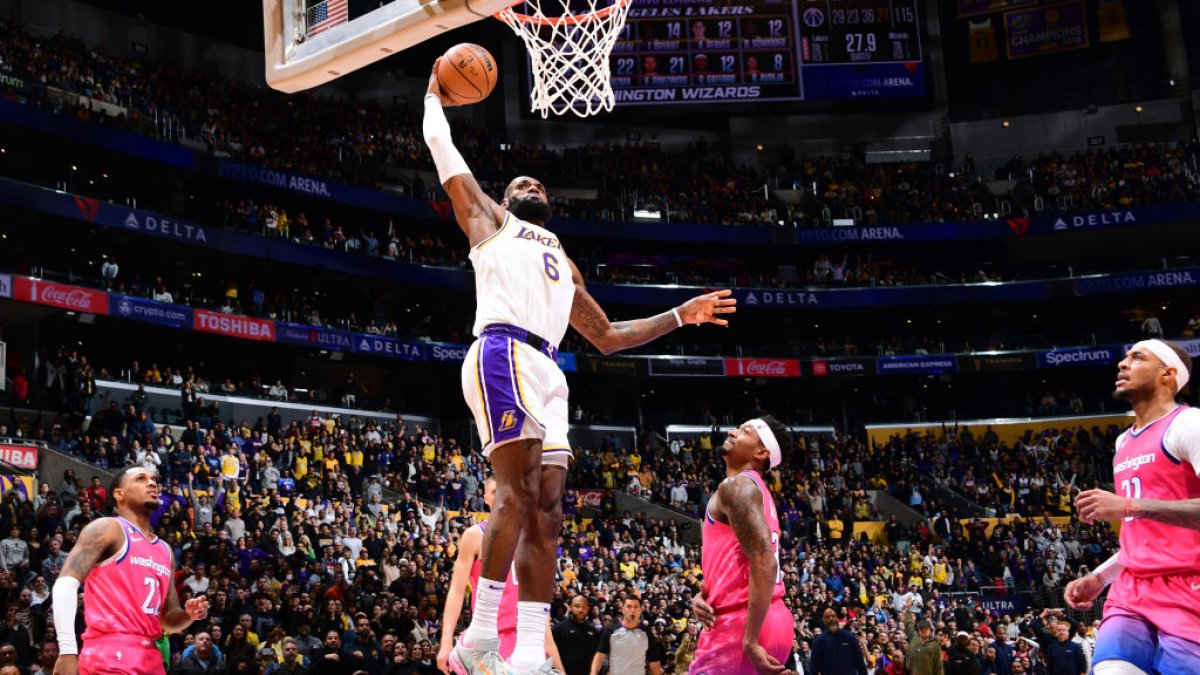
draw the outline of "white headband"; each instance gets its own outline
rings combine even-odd
[[[1177,386],[1177,392],[1182,391],[1190,378],[1188,370],[1179,356],[1165,341],[1155,339],[1136,342],[1131,349],[1144,349],[1154,354],[1167,366],[1176,370],[1175,378]]]
[[[780,446],[776,437],[766,422],[759,418],[755,418],[746,422],[756,430],[764,446],[769,450],[770,456],[770,468],[774,468],[782,462],[782,455]]]

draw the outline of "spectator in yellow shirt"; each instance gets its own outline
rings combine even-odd
[[[633,554],[628,552],[625,554],[625,558],[619,565],[621,572],[625,575],[626,579],[631,580],[635,579],[638,571],[638,563],[633,558]]]

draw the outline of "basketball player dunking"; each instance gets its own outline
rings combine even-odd
[[[1119,552],[1090,573],[1069,583],[1065,591],[1067,603],[1075,609],[1089,609],[1103,588],[1111,583],[1092,661],[1094,675],[1127,675],[1200,673],[1200,410],[1177,404],[1175,398],[1191,378],[1191,359],[1178,344],[1161,340],[1146,340],[1133,345],[1119,364],[1114,397],[1130,402],[1136,423],[1117,439],[1113,468],[1116,494],[1098,488],[1081,493],[1075,503],[1083,521],[1123,518]]]
[[[206,618],[209,604],[204,596],[189,600],[186,607],[181,607],[173,582],[173,555],[168,544],[150,533],[150,514],[160,506],[159,486],[153,473],[138,465],[123,469],[110,484],[109,494],[116,504],[116,516],[97,519],[84,527],[53,588],[53,616],[60,652],[53,675],[163,675],[164,659],[155,642],[165,633],[183,632],[194,620]],[[82,650],[78,649],[75,631],[79,586],[85,584],[85,630]]]
[[[727,476],[708,503],[703,524],[702,570],[704,581],[701,594],[694,599],[693,612],[706,629],[700,637],[689,675],[782,675],[789,672],[783,664],[788,660],[794,637],[793,617],[783,601],[783,576],[779,561],[780,526],[774,502],[762,476],[783,461],[782,451],[790,436],[785,427],[771,416],[749,421],[731,431],[723,445]]]
[[[497,482],[496,505],[483,538],[481,576],[473,621],[451,653],[450,661],[470,673],[483,656],[495,653],[497,643],[496,612],[516,553],[519,588],[517,640],[511,666],[522,672],[546,665],[544,635],[555,578],[555,549],[561,527],[563,489],[571,451],[568,441],[568,385],[554,358],[569,323],[604,354],[642,345],[687,324],[728,323],[720,316],[737,310],[728,290],[701,295],[674,309],[649,318],[612,323],[588,292],[580,272],[565,253],[558,237],[545,227],[552,213],[544,185],[524,175],[510,182],[499,205],[483,192],[452,141],[434,64],[425,104],[423,131],[441,182],[450,197],[459,226],[467,236],[476,279],[477,305],[474,333],[478,338],[466,354],[462,372],[464,396],[474,415],[485,455],[489,457]],[[509,667],[497,658],[494,665],[483,665],[481,673]]]
[[[489,521],[485,520],[465,530],[459,540],[456,559],[444,609],[442,623],[443,628],[437,660],[438,669],[448,675],[453,672],[457,675],[470,675],[460,671],[453,671],[448,657],[453,648],[454,628],[458,623],[467,584],[472,588],[472,610],[474,608],[482,565],[480,557],[481,544]],[[497,612],[497,623],[500,640],[499,653],[502,659],[511,657],[516,641],[517,615],[517,583],[510,567],[505,589]],[[548,621],[545,639],[546,649],[558,670],[563,670]],[[484,483],[484,501],[490,510],[493,504],[497,481],[491,476]]]

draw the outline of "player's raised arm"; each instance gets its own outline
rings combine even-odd
[[[759,673],[786,673],[784,666],[774,659],[758,641],[772,598],[778,572],[778,564],[772,547],[771,534],[762,505],[762,493],[754,482],[736,477],[722,482],[718,489],[719,503],[750,565],[746,623],[742,640],[743,651]]]
[[[475,179],[462,156],[453,143],[450,126],[443,111],[444,105],[452,105],[443,98],[437,79],[438,62],[435,62],[424,101],[423,135],[432,155],[439,179],[450,198],[458,225],[467,236],[471,246],[475,246],[495,233],[504,220],[504,209],[485,193]]]
[[[74,675],[78,670],[78,645],[75,633],[75,623],[78,610],[78,594],[80,586],[94,567],[117,552],[123,541],[120,525],[114,518],[100,518],[85,526],[67,558],[52,591],[52,603],[54,620],[60,655],[54,667],[54,675]]]
[[[570,316],[570,325],[606,355],[618,351],[643,345],[687,324],[695,325],[709,323],[724,326],[729,322],[719,315],[735,313],[737,300],[731,297],[732,291],[726,289],[700,295],[669,311],[650,317],[627,321],[611,322],[597,302],[588,292],[582,275],[574,262],[569,260],[575,289],[575,294]]]

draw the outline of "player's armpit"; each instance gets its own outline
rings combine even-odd
[[[468,238],[470,246],[474,247],[496,233],[505,218],[505,210],[483,191],[472,174],[461,174],[450,177],[443,186],[450,197],[456,219],[460,228]]]
[[[69,553],[60,574],[83,581],[91,569],[115,553],[121,545],[122,534],[119,523],[114,518],[103,518],[92,522],[83,528],[79,537]]]

